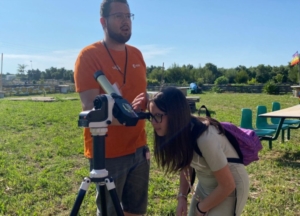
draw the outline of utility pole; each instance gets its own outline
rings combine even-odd
[[[300,62],[298,62],[298,80],[300,86]],[[298,58],[300,58],[300,55],[298,55]]]
[[[3,98],[4,96],[4,92],[2,92],[2,77],[3,63],[3,53],[1,53],[1,67],[0,82],[0,98]]]
[[[160,85],[160,90],[162,90],[164,85],[164,63],[163,61],[162,68],[161,80]]]
[[[32,75],[33,74],[32,67],[32,60],[30,60],[31,66],[31,70],[29,75],[27,70],[28,81],[30,81],[30,73]]]
[[[1,53],[1,69],[0,82],[0,92],[2,92],[2,77],[3,63],[3,53]]]

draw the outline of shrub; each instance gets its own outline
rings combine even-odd
[[[224,76],[221,76],[217,78],[214,83],[216,85],[225,85],[229,83],[229,82],[228,78]]]
[[[184,79],[181,83],[182,86],[189,86],[188,82]]]
[[[216,86],[213,86],[211,90],[216,93],[222,93],[222,91],[219,87],[215,85]]]
[[[264,85],[263,90],[263,92],[269,94],[279,94],[279,87],[273,82],[275,81],[269,81]]]
[[[160,85],[160,82],[156,79],[147,79],[147,84],[150,86],[156,86]]]
[[[252,85],[257,83],[256,79],[254,78],[253,78],[247,82],[249,85]]]
[[[204,79],[202,78],[197,78],[196,84],[198,85],[196,86],[203,86],[204,82]]]

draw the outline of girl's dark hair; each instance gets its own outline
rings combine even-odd
[[[128,0],[103,0],[100,7],[100,13],[101,17],[107,17],[109,15],[110,11],[110,4],[114,2],[124,3],[128,5],[129,8],[129,5],[127,1]]]
[[[183,93],[178,89],[174,87],[168,87],[157,93],[149,103],[154,103],[162,111],[166,113],[167,125],[167,131],[166,135],[162,137],[157,135],[154,130],[154,154],[157,164],[161,167],[168,173],[174,173],[181,170],[190,164],[192,160],[194,148],[193,145],[194,139],[200,136],[204,130],[200,131],[192,136],[191,130],[192,128],[192,123],[197,126],[206,125],[205,131],[208,125],[212,125],[218,128],[221,134],[223,131],[219,122],[210,118],[196,117],[192,116],[189,105]]]

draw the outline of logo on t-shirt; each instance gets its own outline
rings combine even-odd
[[[117,70],[121,70],[121,69],[118,65],[114,65],[112,68],[112,69]]]
[[[141,67],[140,66],[140,64],[132,64],[133,68]]]

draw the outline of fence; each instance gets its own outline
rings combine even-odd
[[[217,87],[219,88],[221,92],[238,93],[262,93],[264,85],[248,85],[243,86],[225,85],[218,85]],[[279,89],[279,94],[283,94],[292,93],[293,89],[292,90],[291,85],[277,85]],[[215,87],[215,85],[211,84],[206,84],[202,86],[201,87],[202,91],[211,91],[213,87]],[[148,85],[147,90],[152,91],[158,91],[162,88],[159,86],[149,86]],[[169,84],[168,85],[164,85],[163,87],[168,86],[174,86],[178,87],[180,85]]]
[[[2,89],[5,96],[24,95],[30,95],[46,93],[62,93],[61,89],[59,85],[4,85]],[[253,85],[243,86],[223,85],[217,85],[221,92],[240,93],[263,93],[263,85]],[[187,86],[181,86],[178,84],[166,83],[162,86],[147,86],[147,91],[158,91],[165,87],[170,86],[181,87],[190,88]],[[290,85],[277,85],[279,88],[279,94],[285,94],[294,92]],[[215,85],[210,84],[206,84],[201,87],[202,91],[211,91]],[[66,92],[75,92],[75,88],[74,84],[70,84]]]
[[[47,93],[61,93],[74,92],[75,90],[74,85],[68,85],[68,89],[66,90],[62,88],[67,86],[65,84],[63,87],[59,85],[5,85],[2,87],[2,91],[3,91],[5,96],[14,96],[31,95],[35,95]]]
[[[241,86],[223,85],[218,85],[217,87],[219,88],[221,92],[238,93],[262,93],[264,85],[249,85]],[[292,89],[290,85],[277,85],[279,89],[279,94],[283,94],[292,93]],[[213,85],[204,85],[201,87],[203,91],[210,91],[215,86]]]
[[[164,85],[160,86],[156,86],[148,85],[147,88],[148,91],[159,91],[165,87],[171,86],[176,87],[184,87],[189,88],[189,86],[183,86],[179,84],[169,83],[164,83]]]

